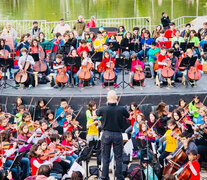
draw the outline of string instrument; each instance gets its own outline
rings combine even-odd
[[[63,83],[64,84],[68,82],[68,76],[66,75],[67,69],[64,65],[60,65],[60,67],[59,65],[57,69],[58,73],[56,77],[56,82],[59,83]]]
[[[19,83],[23,84],[28,82],[29,78],[27,71],[31,66],[30,62],[26,60],[22,63],[24,63],[23,66],[23,68],[16,74],[15,79],[16,82]],[[26,58],[27,60],[27,57]]]
[[[200,79],[201,77],[201,73],[200,72],[196,67],[192,66],[191,66],[188,71],[187,75],[189,80],[194,81],[196,81]]]
[[[102,65],[102,63],[100,63],[97,67],[97,71],[100,73],[104,72],[104,68],[105,69]]]
[[[178,62],[178,68],[180,71],[184,71],[185,69],[185,67],[180,67],[181,61],[182,63],[183,58],[186,58],[186,53],[184,51],[180,56]]]
[[[9,51],[4,48],[5,49],[0,50],[0,58],[7,59],[9,58]]]
[[[135,71],[134,77],[134,81],[137,81],[135,82],[139,81],[143,81],[145,78],[145,76],[141,67],[142,66],[137,64],[137,67]]]
[[[57,153],[54,149],[54,151],[45,150],[44,152],[45,153],[40,156],[40,160],[44,161],[50,158],[56,157],[55,156],[56,152]]]
[[[78,76],[80,80],[87,81],[89,81],[91,79],[91,75],[90,71],[93,67],[93,65],[92,64],[88,62],[87,65],[83,65],[81,66],[81,70]]]
[[[37,60],[33,66],[33,70],[36,72],[42,73],[46,71],[47,70],[47,66],[43,60],[39,60],[38,62]]]
[[[157,71],[159,66],[158,64],[158,60],[156,58],[154,65],[153,69],[155,70],[153,71]],[[154,56],[158,57],[160,54],[158,51]]]
[[[115,78],[115,74],[113,70],[115,67],[115,65],[112,61],[111,63],[111,58],[110,56],[109,65],[110,66],[106,67],[106,69],[103,75],[105,81],[113,81]]]
[[[189,167],[189,161],[183,168],[183,169],[180,174],[176,177],[177,179],[178,180],[189,180],[191,175],[191,171]],[[200,157],[200,155],[196,155],[198,156],[193,160],[199,159]]]
[[[78,124],[80,123],[76,120],[74,118],[71,122],[72,125],[75,126],[80,127],[78,128],[83,129],[83,127]]]
[[[175,129],[171,131],[171,136],[176,139],[177,139],[181,136],[181,132],[179,128],[175,128]]]
[[[174,71],[173,71],[171,67],[170,69],[171,64],[171,61],[166,58],[166,55],[165,57],[165,61],[167,65],[163,66],[162,72],[161,73],[163,78],[170,78],[174,75]]]

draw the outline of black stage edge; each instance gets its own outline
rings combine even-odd
[[[192,93],[193,94],[187,93],[189,94],[177,94],[155,95],[147,95],[144,101],[140,106],[140,110],[145,114],[146,118],[147,119],[148,119],[148,115],[151,111],[155,112],[157,104],[161,102],[161,101],[165,102],[168,106],[168,107],[171,112],[178,104],[179,99],[182,98],[186,100],[188,104],[192,99],[194,95],[198,95],[200,97],[201,101],[203,101],[207,93],[196,93],[198,94]],[[77,97],[73,97],[72,96],[70,104],[71,106],[75,111],[76,114],[82,105],[84,107],[83,108],[80,114],[77,119],[83,127],[86,127],[86,120],[85,113],[87,109],[88,102],[92,100],[96,102],[99,107],[100,97],[79,97],[75,96]],[[139,104],[145,96],[145,95],[127,95],[123,94],[121,97],[119,104],[128,107],[133,101]],[[14,96],[12,95],[8,96],[4,95],[0,95],[0,103],[3,107],[3,111],[5,108],[5,104],[6,100],[8,102],[7,107],[7,112],[12,112],[12,108],[14,104],[16,99],[19,96]],[[49,103],[48,107],[55,111],[59,106],[59,101],[60,103],[61,98],[65,98],[68,102],[70,97],[71,96],[64,97],[54,97],[50,103]],[[40,97],[34,97],[30,110],[33,111],[35,104],[37,104],[39,98],[43,98],[47,101],[52,97],[44,97],[38,96]],[[23,98],[23,102],[25,105],[29,105],[32,98],[33,97],[25,96],[20,96]],[[101,106],[106,105],[106,96],[102,96],[101,99]],[[207,105],[207,99],[204,104]],[[118,94],[119,97],[122,94]]]

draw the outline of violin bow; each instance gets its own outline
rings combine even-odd
[[[122,92],[117,102],[118,105],[120,101],[124,91],[122,89]]]
[[[71,102],[73,95],[74,97],[74,92],[70,97],[68,101],[68,106]]]
[[[7,107],[8,101],[8,97],[6,97],[5,106],[5,113],[7,113]]]
[[[206,102],[207,95],[206,95],[202,103],[204,106],[205,100]]]
[[[32,117],[33,121],[34,122],[36,110],[36,101],[35,104],[33,115],[33,119]],[[45,105],[45,107],[46,107],[46,106]]]
[[[52,100],[55,96],[54,94],[49,100],[44,107],[48,107],[47,106]]]
[[[138,107],[143,103],[147,96],[145,96],[138,105],[137,107]]]
[[[76,115],[74,119],[76,120],[76,119],[82,110],[83,108],[83,106],[81,106],[81,107]]]
[[[32,97],[30,103],[28,107],[28,111],[27,109],[28,113],[29,111],[33,101],[34,97]]]
[[[101,97],[102,93],[102,89],[101,87],[100,91],[99,104],[98,108],[99,107],[101,106]]]

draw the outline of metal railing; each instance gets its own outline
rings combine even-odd
[[[176,29],[183,30],[184,29],[186,24],[189,23],[196,18],[200,16],[182,16],[180,17],[179,17],[175,19],[172,20],[172,22],[174,22],[176,26]]]
[[[11,24],[12,28],[13,28],[17,31],[17,35],[19,39],[20,38],[22,34],[27,33],[29,33],[31,31],[32,27],[34,21],[37,21],[39,25],[40,28],[43,29],[44,29],[46,24],[46,20],[0,20],[0,31],[4,31],[3,30],[8,23]]]

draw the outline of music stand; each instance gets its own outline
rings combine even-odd
[[[197,57],[191,57],[193,58],[186,57],[188,58],[183,58],[181,62],[179,67],[184,67],[188,69],[189,69],[190,66],[194,66],[197,59]]]
[[[111,49],[113,51],[118,51],[119,47],[119,43],[117,42],[108,42],[109,49]]]
[[[21,160],[25,155],[27,152],[28,151],[24,151],[22,152],[18,152],[15,157],[11,165],[8,169],[8,171],[9,171],[16,166],[17,166],[17,174],[20,178],[19,166],[20,167]]]
[[[95,73],[97,73],[96,66],[96,62],[101,62],[102,61],[103,53],[104,52],[94,52],[90,51],[89,53],[91,57],[92,62],[93,60],[94,66],[94,71],[93,69],[94,75],[94,82],[95,80],[96,76],[95,78]]]
[[[185,52],[187,48],[187,43],[185,42],[181,42],[180,45],[180,49]]]
[[[70,66],[71,74],[71,83],[72,87],[74,87],[73,76],[73,66],[77,66],[78,68],[79,69],[81,65],[81,57],[74,57],[76,58],[70,57],[66,57],[63,59],[65,66]]]
[[[129,87],[129,83],[126,82],[124,77],[125,71],[125,67],[128,71],[131,67],[131,62],[132,62],[131,58],[129,59],[123,58],[125,59],[119,58],[117,58],[116,61],[115,66],[116,68],[120,68],[122,71],[122,80],[118,85],[122,86],[122,89],[125,89],[128,85]],[[126,87],[125,85],[126,83]]]
[[[31,54],[30,54],[33,58],[35,62],[38,61],[39,61],[39,53],[33,53]]]
[[[187,45],[187,50],[188,48],[192,49],[194,47],[194,43],[193,42],[189,42]]]
[[[7,82],[7,77],[6,72],[7,74],[7,68],[11,67],[12,69],[14,66],[14,60],[11,58],[6,59],[2,58],[0,58],[0,67],[2,67],[3,77],[2,75],[3,81],[3,82],[0,86],[0,87],[7,88],[6,84],[7,85],[11,87],[16,89],[15,87],[8,83]]]

